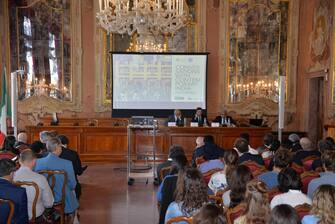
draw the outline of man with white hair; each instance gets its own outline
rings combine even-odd
[[[30,148],[30,146],[31,145],[27,144],[28,140],[28,137],[26,133],[24,132],[20,132],[17,137],[17,141],[14,146],[15,148],[19,150],[19,152],[20,152],[28,148]]]
[[[309,138],[305,137],[302,137],[299,142],[302,148],[302,150],[298,151],[295,155],[293,159],[293,162],[301,166],[303,165],[303,160],[308,157],[310,156],[314,156],[321,157],[321,153],[313,146],[313,144]]]
[[[300,144],[300,138],[297,134],[293,133],[289,135],[288,139],[291,144],[291,148],[290,146],[291,151],[296,152],[302,149],[301,145]]]

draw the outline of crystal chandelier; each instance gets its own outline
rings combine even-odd
[[[162,35],[166,36],[168,35],[172,36],[181,28],[186,25],[189,17],[185,5],[184,0],[99,0],[100,6],[100,10],[96,15],[99,25],[105,29],[108,33],[127,34],[130,36],[137,34],[137,43],[139,51],[147,51],[151,50],[156,51],[164,51],[164,45],[159,46],[152,41],[154,36]],[[135,47],[130,46],[130,49]]]

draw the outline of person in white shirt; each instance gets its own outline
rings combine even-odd
[[[283,193],[278,195],[273,198],[270,205],[272,210],[275,206],[276,206],[280,204],[287,204],[293,206],[291,207],[295,207],[298,205],[305,204],[303,203],[311,204],[311,200],[308,196],[301,192],[302,184],[299,174],[291,168],[289,167],[281,170],[278,176],[278,180],[279,184],[278,188]]]
[[[39,188],[39,195],[36,206],[36,218],[38,218],[42,215],[45,210],[45,208],[49,208],[53,206],[54,200],[53,194],[51,189],[45,177],[33,171],[32,170],[35,165],[36,161],[36,157],[29,148],[21,153],[19,158],[19,162],[21,166],[14,174],[14,181],[22,181],[33,182],[37,184]],[[35,188],[28,186],[23,186],[26,190],[28,202],[28,211],[29,219],[33,218],[32,217],[32,208],[33,202],[35,195]]]

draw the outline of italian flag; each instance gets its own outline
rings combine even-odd
[[[6,76],[6,68],[4,68],[1,79],[1,92],[0,111],[0,125],[1,129],[0,129],[3,134],[7,135],[7,117],[10,117],[11,115],[10,100],[8,92]]]

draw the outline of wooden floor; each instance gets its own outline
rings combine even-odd
[[[152,181],[146,185],[144,180],[137,180],[133,186],[127,186],[127,173],[119,170],[114,170],[115,167],[126,166],[122,164],[113,165],[109,164],[89,164],[89,166],[85,173],[80,177],[80,181],[82,184],[82,196],[80,200],[80,207],[79,211],[81,224],[128,224],[153,224],[158,222],[158,215],[156,197],[156,187],[153,186]]]

